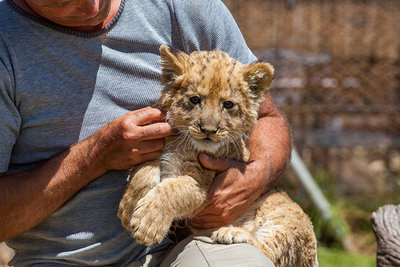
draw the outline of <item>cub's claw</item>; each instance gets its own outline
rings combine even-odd
[[[250,243],[250,245],[253,238],[250,233],[243,229],[234,227],[232,226],[226,226],[228,227],[223,227],[213,232],[211,238],[214,242],[222,244],[244,243]]]

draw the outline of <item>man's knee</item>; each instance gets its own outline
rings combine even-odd
[[[211,239],[204,237],[189,237],[176,245],[168,254],[160,266],[164,267],[169,266],[182,267],[186,266],[195,267],[219,267],[260,266],[275,266],[261,251],[250,245],[246,244],[230,244],[232,245],[216,244],[212,243]]]

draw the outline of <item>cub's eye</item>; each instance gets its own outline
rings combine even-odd
[[[232,108],[235,104],[234,103],[230,101],[227,101],[223,103],[223,107],[227,109],[228,109]]]
[[[195,104],[199,104],[201,100],[200,99],[198,96],[192,96],[194,97],[190,97],[190,99],[191,103]]]

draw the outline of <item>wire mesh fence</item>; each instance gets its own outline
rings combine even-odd
[[[394,0],[255,0],[224,0],[226,4],[236,19],[249,45],[261,60],[270,62],[276,67],[276,78],[272,85],[271,92],[276,102],[291,124],[293,133],[294,143],[305,161],[317,169],[322,169],[330,174],[338,183],[338,190],[342,193],[400,192],[400,24],[400,1]]]
[[[271,87],[271,95],[291,125],[294,145],[325,193],[335,206],[345,221],[343,229],[349,229],[353,251],[374,255],[376,250],[375,239],[369,221],[372,212],[383,204],[400,204],[400,1],[395,0],[223,0],[232,13],[242,31],[249,46],[260,60],[272,63],[277,71]],[[292,195],[313,217],[311,203],[291,171],[281,182]],[[317,236],[326,244],[332,244],[326,228],[319,228],[315,221]]]

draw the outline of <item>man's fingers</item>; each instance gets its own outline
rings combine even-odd
[[[220,172],[227,170],[229,168],[233,167],[238,164],[236,163],[238,162],[224,158],[219,159],[215,159],[203,153],[200,153],[199,158],[199,160],[202,166],[208,169],[214,170]]]
[[[194,211],[192,212],[191,217],[193,217],[198,216],[203,214],[204,216],[204,210],[211,205],[210,199],[208,199],[210,198],[206,199],[204,203],[198,208]]]
[[[189,223],[191,227],[195,228],[196,229],[211,229],[218,228],[223,226],[225,226],[218,223],[210,222],[212,223],[198,223],[190,221]]]
[[[193,227],[199,229],[209,229],[221,227],[226,225],[230,222],[227,222],[225,218],[222,218],[218,215],[213,215],[209,214],[211,215],[205,215],[201,217],[195,217],[189,220],[189,224]]]
[[[138,143],[133,149],[133,151],[137,151],[138,154],[143,154],[159,151],[164,147],[164,139],[154,139],[152,140],[146,140]]]
[[[210,204],[205,203],[205,205],[200,207],[201,208],[196,209],[191,215],[193,218],[197,218],[203,216],[209,215],[216,216],[220,216],[222,212],[218,211],[208,208],[213,206]]]
[[[152,152],[140,155],[140,162],[136,163],[137,164],[143,163],[143,162],[147,161],[154,160],[158,159],[161,155],[161,151],[154,151],[156,152]]]
[[[140,127],[141,132],[142,130],[141,138],[137,139],[142,141],[147,140],[152,140],[162,138],[170,135],[171,133],[171,128],[169,124],[168,123],[164,123],[158,122],[160,123],[156,123]]]
[[[142,109],[133,111],[130,112],[131,115],[135,115],[132,118],[132,122],[136,125],[145,125],[152,122],[163,121],[164,119],[164,115],[159,109],[148,107]]]

